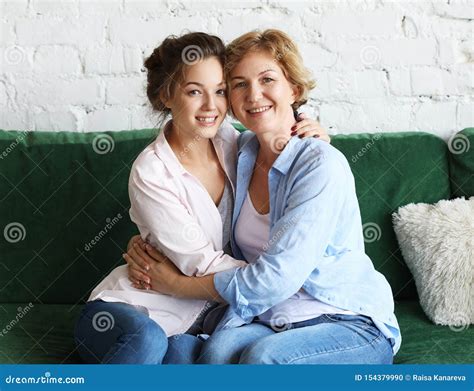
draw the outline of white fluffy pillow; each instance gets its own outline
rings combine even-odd
[[[474,292],[473,288],[474,268],[474,196],[467,200],[460,198],[449,201],[442,200],[433,205],[421,203],[417,204],[410,204],[399,208],[398,212],[393,214],[394,227],[403,257],[414,277],[420,299],[420,303],[427,316],[436,324],[455,326],[463,326],[474,323]]]

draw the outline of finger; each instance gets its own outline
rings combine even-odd
[[[123,259],[128,263],[128,266],[133,267],[137,269],[142,271],[144,273],[151,269],[147,269],[139,264],[141,263],[136,262],[137,258],[138,258],[136,254],[132,256],[130,254],[133,252],[131,251],[127,252],[129,253],[122,254]]]
[[[140,280],[137,280],[131,277],[129,277],[130,282],[131,280],[131,284],[134,288],[139,289],[151,290],[151,285]]]
[[[324,133],[325,133],[324,129],[318,122],[311,119],[306,119],[297,123],[293,126],[294,130],[296,130],[309,126],[314,129],[317,129],[319,132]]]
[[[166,258],[162,253],[157,250],[152,246],[148,244],[146,246],[146,252],[155,260],[159,262],[165,261],[166,259]]]
[[[154,259],[147,253],[147,252],[138,246],[137,245],[134,249],[138,254],[147,264],[148,265],[153,264],[151,263],[158,261]]]
[[[137,244],[134,244],[128,251],[127,253],[134,263],[135,263],[144,270],[149,270],[150,266],[150,264],[140,255],[138,251],[139,247]]]
[[[307,115],[304,113],[299,113],[298,115],[298,119],[297,117],[298,121],[299,121],[303,120],[307,118]]]
[[[321,134],[323,135],[319,135],[319,139],[325,141],[329,143],[331,142],[331,137],[327,134]]]
[[[292,131],[292,135],[298,135],[304,133],[308,131],[313,131],[319,133],[321,133],[321,130],[314,127],[313,124],[309,123],[301,125],[300,125],[294,130]]]
[[[145,248],[146,243],[141,237],[137,240],[137,244],[143,249]]]
[[[148,284],[149,282],[150,284],[150,278],[145,274],[140,271],[140,270],[129,267],[128,271],[129,275],[129,277],[135,280],[136,280],[137,283],[141,283],[139,282],[142,281]]]

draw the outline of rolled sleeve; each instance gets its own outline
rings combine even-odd
[[[216,289],[238,315],[244,319],[259,315],[275,305],[289,298],[299,290],[324,257],[328,245],[337,228],[337,221],[344,203],[345,186],[347,179],[347,168],[336,158],[328,158],[324,156],[316,162],[309,163],[302,171],[291,187],[291,191],[286,200],[286,206],[280,218],[277,218],[270,232],[270,240],[266,252],[260,255],[256,262],[235,270],[217,273],[214,278]]]

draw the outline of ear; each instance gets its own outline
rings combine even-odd
[[[291,104],[296,103],[294,102],[300,99],[301,95],[300,87],[294,84],[291,84],[291,88],[292,92],[291,96],[292,100]]]
[[[162,90],[159,95],[159,97],[162,103],[169,109],[171,108],[170,105],[170,99],[166,97],[164,91]]]

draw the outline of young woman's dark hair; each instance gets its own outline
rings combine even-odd
[[[143,63],[147,70],[147,96],[153,108],[159,115],[161,119],[165,119],[168,114],[170,114],[170,109],[165,106],[162,100],[171,98],[177,85],[183,80],[186,67],[191,66],[196,63],[210,57],[216,57],[224,67],[225,59],[225,46],[221,39],[216,36],[211,35],[201,32],[192,32],[179,37],[172,35],[167,37],[153,52]]]

